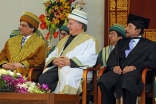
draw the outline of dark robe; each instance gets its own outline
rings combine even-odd
[[[136,46],[134,48],[129,54],[127,58],[125,56],[125,50],[129,48],[129,43],[130,39],[126,38],[126,39],[119,40],[115,48],[111,53],[106,63],[108,72],[104,73],[100,78],[98,81],[98,83],[103,83],[108,90],[115,86],[116,90],[116,98],[117,98],[121,97],[122,93],[122,89],[124,88],[133,93],[137,95],[140,95],[144,87],[142,82],[141,81],[141,76],[143,69],[147,67],[150,68],[155,69],[156,65],[155,64],[155,53],[156,55],[155,48],[155,43],[149,40],[144,38],[140,38],[140,40]],[[127,74],[122,74],[120,75],[113,72],[112,69],[114,66],[120,66],[122,70],[127,66],[135,66],[136,68],[136,70],[129,72],[125,73]]]
[[[54,91],[57,85],[58,81],[58,67],[55,67],[51,69],[40,75],[38,81],[40,84],[47,84],[50,88],[53,92]],[[65,50],[65,49],[71,42],[76,36],[73,36],[71,34],[68,40],[65,45],[63,50]],[[73,68],[75,67],[79,67],[74,61],[70,60],[71,65],[69,66]],[[53,66],[52,62],[48,65],[46,66],[48,67]]]

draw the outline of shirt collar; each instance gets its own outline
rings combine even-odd
[[[28,39],[32,36],[30,35],[28,36],[23,36],[23,39],[24,37],[26,41]]]

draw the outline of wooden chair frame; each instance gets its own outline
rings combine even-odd
[[[84,78],[82,85],[82,92],[83,90],[82,95],[82,104],[86,104],[87,102],[87,95],[93,95],[94,97],[94,104],[97,104],[97,70],[101,69],[100,68],[100,65],[96,65],[95,67],[91,68],[84,69],[83,74],[83,80]],[[89,71],[93,71],[93,80],[92,78],[93,82],[93,90],[88,90],[87,87],[87,75]],[[31,81],[33,80],[33,73],[36,71],[41,71],[43,70],[32,68],[30,68],[28,74],[28,80]]]
[[[83,91],[82,94],[82,104],[86,104],[87,102],[87,95],[93,95],[94,104],[97,104],[97,70],[101,69],[100,68],[100,65],[97,65],[93,68],[88,68],[84,70],[83,75],[84,80],[82,86]],[[87,90],[87,77],[88,71],[93,71],[93,80],[92,78],[93,82],[93,90]]]
[[[142,90],[141,97],[141,104],[146,104],[146,97],[152,97],[152,103],[155,104],[155,99],[154,92],[154,88],[155,74],[152,79],[152,84],[151,82],[152,86],[152,91],[150,92],[146,92],[146,80],[147,72],[152,71],[152,69],[146,68],[145,68],[142,73],[142,81],[144,85],[143,92]]]
[[[144,85],[144,87],[140,97],[141,97],[141,102],[140,103],[142,104],[146,104],[146,97],[152,97],[152,103],[155,104],[154,90],[154,86],[155,76],[153,76],[152,81],[152,91],[150,92],[146,92],[146,80],[147,72],[152,71],[152,69],[146,68],[145,68],[142,73],[142,81]],[[98,88],[98,104],[99,104],[103,103],[101,102],[102,96],[99,86]],[[100,77],[104,72],[106,69],[107,68],[103,68],[99,71],[98,76],[99,79]],[[118,104],[122,103],[121,102],[120,99],[117,100]],[[124,101],[123,102],[124,104]]]
[[[42,73],[43,70],[42,70],[38,68],[30,68],[28,72],[28,79],[26,80],[30,81],[34,81],[34,77],[32,76],[36,76],[37,77],[38,75],[38,78],[40,74],[38,73]],[[35,74],[35,72],[36,72],[36,73]]]

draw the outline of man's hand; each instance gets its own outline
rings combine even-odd
[[[128,72],[136,70],[136,67],[134,66],[127,66],[123,69],[122,74],[126,74]]]
[[[66,66],[70,66],[71,65],[70,60],[68,57],[60,57],[62,62],[62,65]]]
[[[115,66],[114,68],[113,66],[113,71],[118,74],[121,74],[122,72],[121,68],[119,67],[121,66]]]
[[[15,68],[14,64],[12,63],[9,63],[2,65],[3,68],[7,70],[14,70]]]
[[[70,66],[71,65],[70,60],[69,58],[61,56],[62,57],[59,57],[53,60],[53,64],[61,68],[62,67],[66,66]]]
[[[15,69],[18,68],[22,68],[24,66],[22,64],[17,62],[14,62],[12,63]]]
[[[53,60],[53,65],[58,66],[61,64],[60,61],[61,58],[59,57]]]
[[[14,70],[14,69],[23,67],[24,66],[20,63],[16,62],[11,62],[13,63],[9,63],[2,65],[3,68],[7,70]]]
[[[3,64],[2,67],[7,70],[12,70],[12,68],[10,64],[8,62],[7,64]]]

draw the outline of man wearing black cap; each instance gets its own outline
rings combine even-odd
[[[155,61],[154,56],[155,53],[154,48],[154,42],[151,41],[142,37],[142,35],[144,32],[144,28],[148,28],[149,22],[150,20],[146,18],[131,14],[129,14],[128,21],[128,25],[125,30],[126,30],[126,35],[128,38],[120,40],[118,42],[115,48],[111,53],[106,63],[108,72],[102,75],[98,81],[98,84],[101,90],[102,94],[102,103],[105,104],[115,104],[116,102],[114,94],[112,89],[116,88],[116,98],[120,98],[123,94],[123,98],[125,102],[125,104],[136,104],[136,99],[138,95],[140,95],[144,87],[142,81],[141,83],[141,78],[142,70],[147,67],[150,68],[155,68],[154,61]]]

